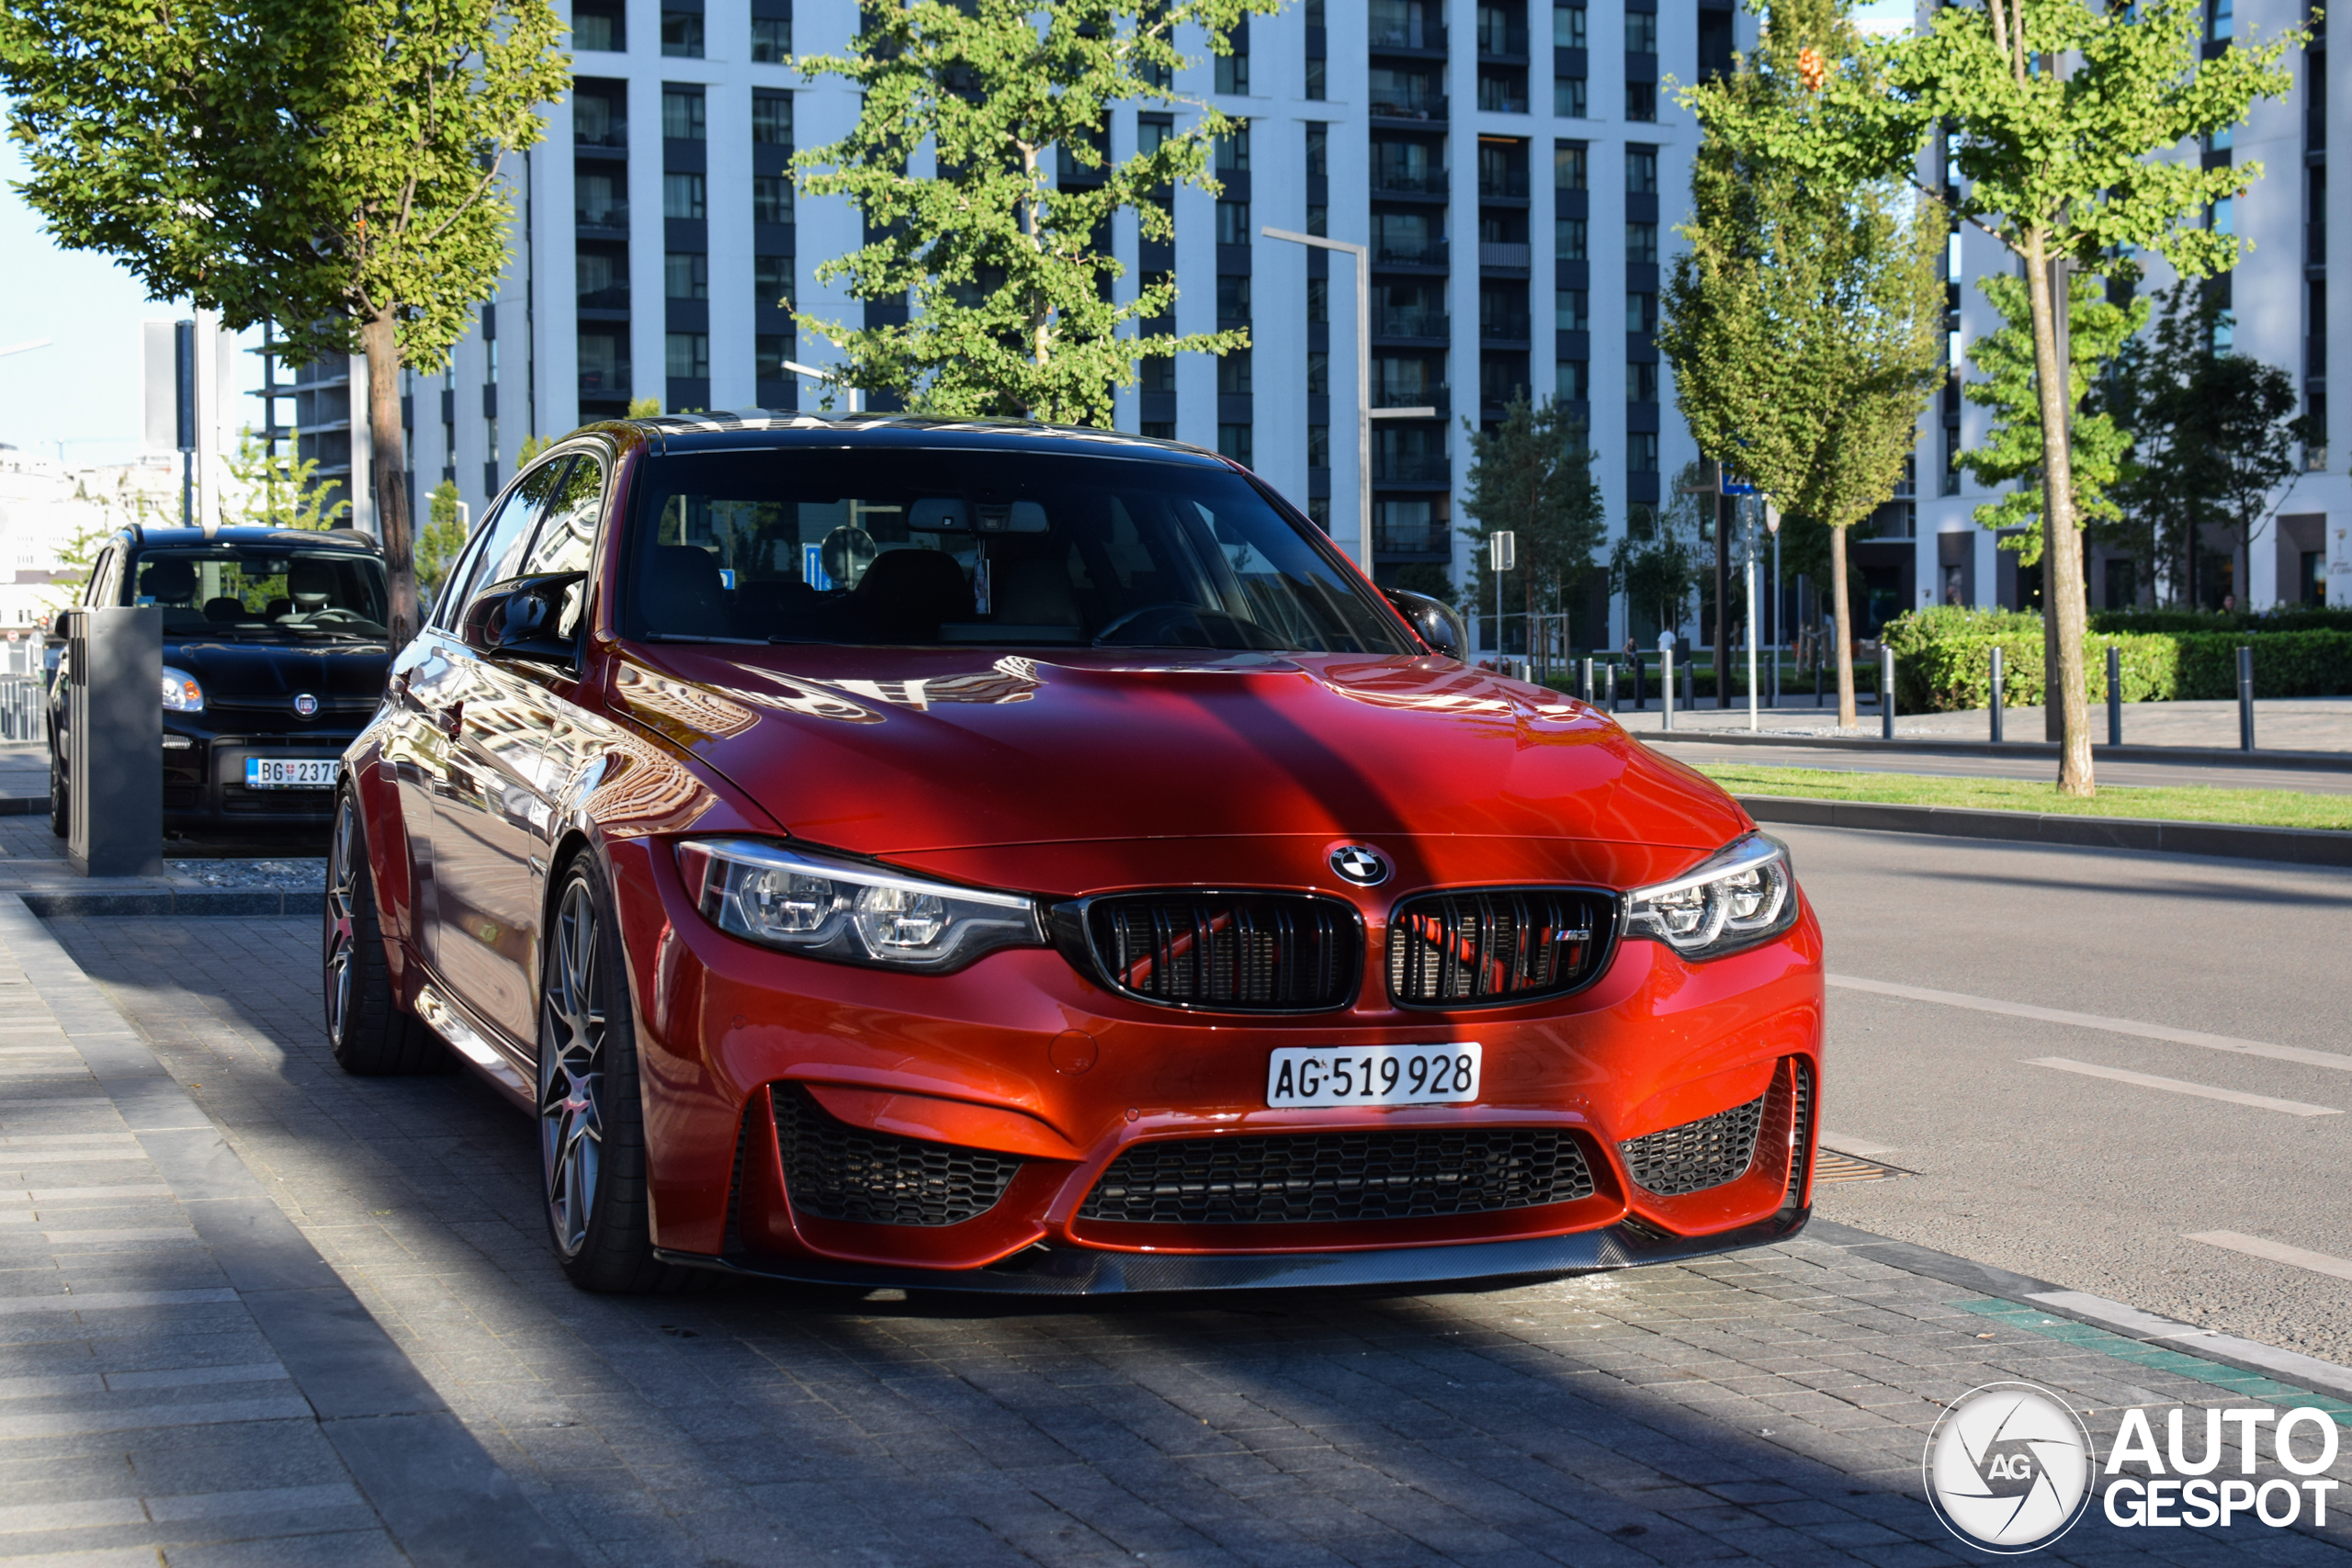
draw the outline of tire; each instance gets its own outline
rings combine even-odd
[[[68,836],[70,826],[70,787],[63,770],[62,761],[52,742],[50,771],[50,824],[52,834],[62,839]]]
[[[609,888],[592,854],[582,852],[565,865],[541,948],[537,1106],[546,1216],[557,1260],[575,1287],[602,1293],[639,1293],[673,1290],[694,1283],[693,1272],[657,1262],[650,1239],[646,1155],[636,1045],[625,962]]]
[[[338,792],[329,853],[322,935],[322,990],[328,1037],[336,1062],[348,1074],[366,1077],[447,1072],[455,1067],[454,1058],[426,1026],[398,1005],[390,976],[356,798],[348,789]]]

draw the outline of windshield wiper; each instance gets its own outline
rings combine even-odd
[[[753,647],[765,646],[774,639],[747,638],[711,635],[680,634],[652,632],[640,634],[630,640],[684,645],[715,643]]]

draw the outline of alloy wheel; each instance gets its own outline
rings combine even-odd
[[[355,916],[356,908],[359,853],[356,809],[348,795],[339,796],[331,843],[326,896],[329,930],[325,958],[324,988],[330,1042],[339,1047],[345,1041],[351,1019],[356,949]]]
[[[554,924],[552,949],[542,1006],[538,1099],[544,1170],[553,1233],[566,1258],[576,1255],[584,1244],[597,1188],[603,1137],[603,1085],[605,1020],[597,965],[598,932],[594,903],[587,881],[577,878],[566,889]]]

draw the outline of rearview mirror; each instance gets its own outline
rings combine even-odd
[[[1384,590],[1392,604],[1427,646],[1438,655],[1457,660],[1465,659],[1469,641],[1466,629],[1457,612],[1434,597],[1402,589]]]
[[[459,635],[466,646],[481,654],[571,662],[577,656],[576,638],[558,635],[558,628],[570,591],[584,581],[585,573],[574,571],[518,577],[492,584],[466,606]]]

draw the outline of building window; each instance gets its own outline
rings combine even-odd
[[[1327,423],[1316,423],[1307,426],[1307,462],[1310,468],[1330,467],[1330,426]]]
[[[1307,391],[1310,396],[1329,396],[1329,354],[1325,351],[1310,351],[1307,355]]]
[[[1306,232],[1312,236],[1326,237],[1329,231],[1329,209],[1327,204],[1312,203],[1306,207]]]
[[[1657,194],[1658,190],[1657,175],[1657,147],[1630,143],[1625,150],[1625,189],[1628,194]]]
[[[762,90],[753,94],[752,124],[752,141],[755,145],[792,146],[794,139],[793,99],[788,93]]]
[[[755,335],[754,368],[756,380],[766,382],[783,380],[789,373],[783,367],[789,355],[791,338],[789,334],[764,333]]]
[[[1588,12],[1584,5],[1555,5],[1553,12],[1554,44],[1555,48],[1588,48]]]
[[[1322,122],[1309,122],[1306,128],[1306,175],[1310,177],[1328,177],[1329,125]]]
[[[700,86],[679,86],[665,85],[662,96],[663,132],[665,140],[707,140],[706,95]]]
[[[1581,219],[1556,219],[1555,223],[1555,258],[1559,260],[1588,261],[1588,220]]]
[[[1657,433],[1630,433],[1627,437],[1628,472],[1653,475],[1659,471],[1659,438]]]
[[[1477,78],[1477,106],[1483,111],[1519,114],[1526,114],[1529,109],[1527,96],[1527,73],[1523,70],[1481,69]]]
[[[1309,323],[1329,323],[1329,282],[1328,278],[1309,277],[1306,286],[1306,319]]]
[[[1561,360],[1556,365],[1555,396],[1561,401],[1582,401],[1589,400],[1589,362],[1582,360]]]
[[[1230,52],[1216,56],[1214,66],[1214,91],[1222,95],[1247,96],[1250,92],[1249,34],[1246,17],[1227,34]]]
[[[1628,290],[1626,297],[1626,332],[1630,334],[1654,334],[1657,329],[1657,296],[1656,292]]]
[[[1328,497],[1310,499],[1307,504],[1307,513],[1312,524],[1328,535],[1330,528],[1331,503]]]
[[[1220,454],[1245,467],[1252,466],[1252,427],[1246,423],[1219,423],[1218,428],[1217,449]]]
[[[1250,278],[1245,275],[1219,276],[1216,281],[1216,310],[1218,321],[1245,322],[1251,320]]]
[[[1173,422],[1143,422],[1139,432],[1147,439],[1175,440],[1175,426]]]
[[[686,173],[665,173],[662,178],[664,219],[704,220],[707,216],[706,182],[704,175]]]
[[[622,52],[626,51],[625,6],[620,0],[575,0],[571,44],[575,51],[601,51]]]
[[[753,277],[756,305],[791,307],[795,286],[794,259],[789,255],[758,254],[753,257]]]
[[[700,300],[708,299],[708,258],[706,253],[668,252],[665,255],[665,296],[670,299]]]
[[[792,56],[792,24],[789,17],[754,17],[751,20],[751,59],[754,63],[786,63]]]
[[[1586,332],[1589,330],[1589,291],[1585,289],[1563,289],[1555,291],[1555,331]]]
[[[628,282],[625,260],[606,252],[582,250],[575,254],[575,289],[578,306],[590,309],[627,309],[628,301]]]
[[[2228,40],[2233,37],[2233,0],[2208,0],[2207,12],[2207,37],[2213,41]]]
[[[1138,389],[1147,392],[1174,393],[1177,389],[1175,363],[1172,356],[1162,355],[1144,359],[1138,363]]]
[[[1624,50],[1629,54],[1655,55],[1658,53],[1658,18],[1655,12],[1638,12],[1629,11],[1624,17]]]
[[[1581,76],[1555,76],[1554,115],[1557,118],[1583,119],[1589,117],[1586,77]]]
[[[1656,265],[1658,261],[1658,225],[1653,222],[1630,222],[1626,229],[1626,262],[1636,265]]]
[[[1629,403],[1655,403],[1658,401],[1658,367],[1656,363],[1636,361],[1627,365],[1627,400]]]
[[[1245,121],[1238,124],[1228,133],[1216,139],[1216,167],[1219,174],[1247,172],[1250,169],[1250,143],[1249,124]]]
[[[708,337],[707,333],[671,333],[666,334],[666,375],[673,378],[707,378],[708,375]]]
[[[1555,143],[1555,189],[1586,191],[1589,182],[1589,152],[1587,143],[1580,141],[1561,141]]]
[[[1305,97],[1309,101],[1325,101],[1328,96],[1328,62],[1324,56],[1309,56],[1305,62]]]
[[[1252,392],[1251,353],[1247,347],[1229,351],[1217,359],[1217,390],[1220,395],[1249,395]]]
[[[675,10],[664,8],[661,14],[662,54],[670,57],[700,58],[704,56],[704,17],[700,10]]]
[[[1247,245],[1250,240],[1250,204],[1246,201],[1219,200],[1216,205],[1216,243],[1220,245]]]
[[[787,225],[794,221],[790,178],[783,175],[757,175],[752,179],[752,204],[754,223]]]
[[[1657,87],[1655,83],[1644,81],[1628,81],[1625,87],[1626,118],[1631,122],[1654,122],[1657,118]]]

